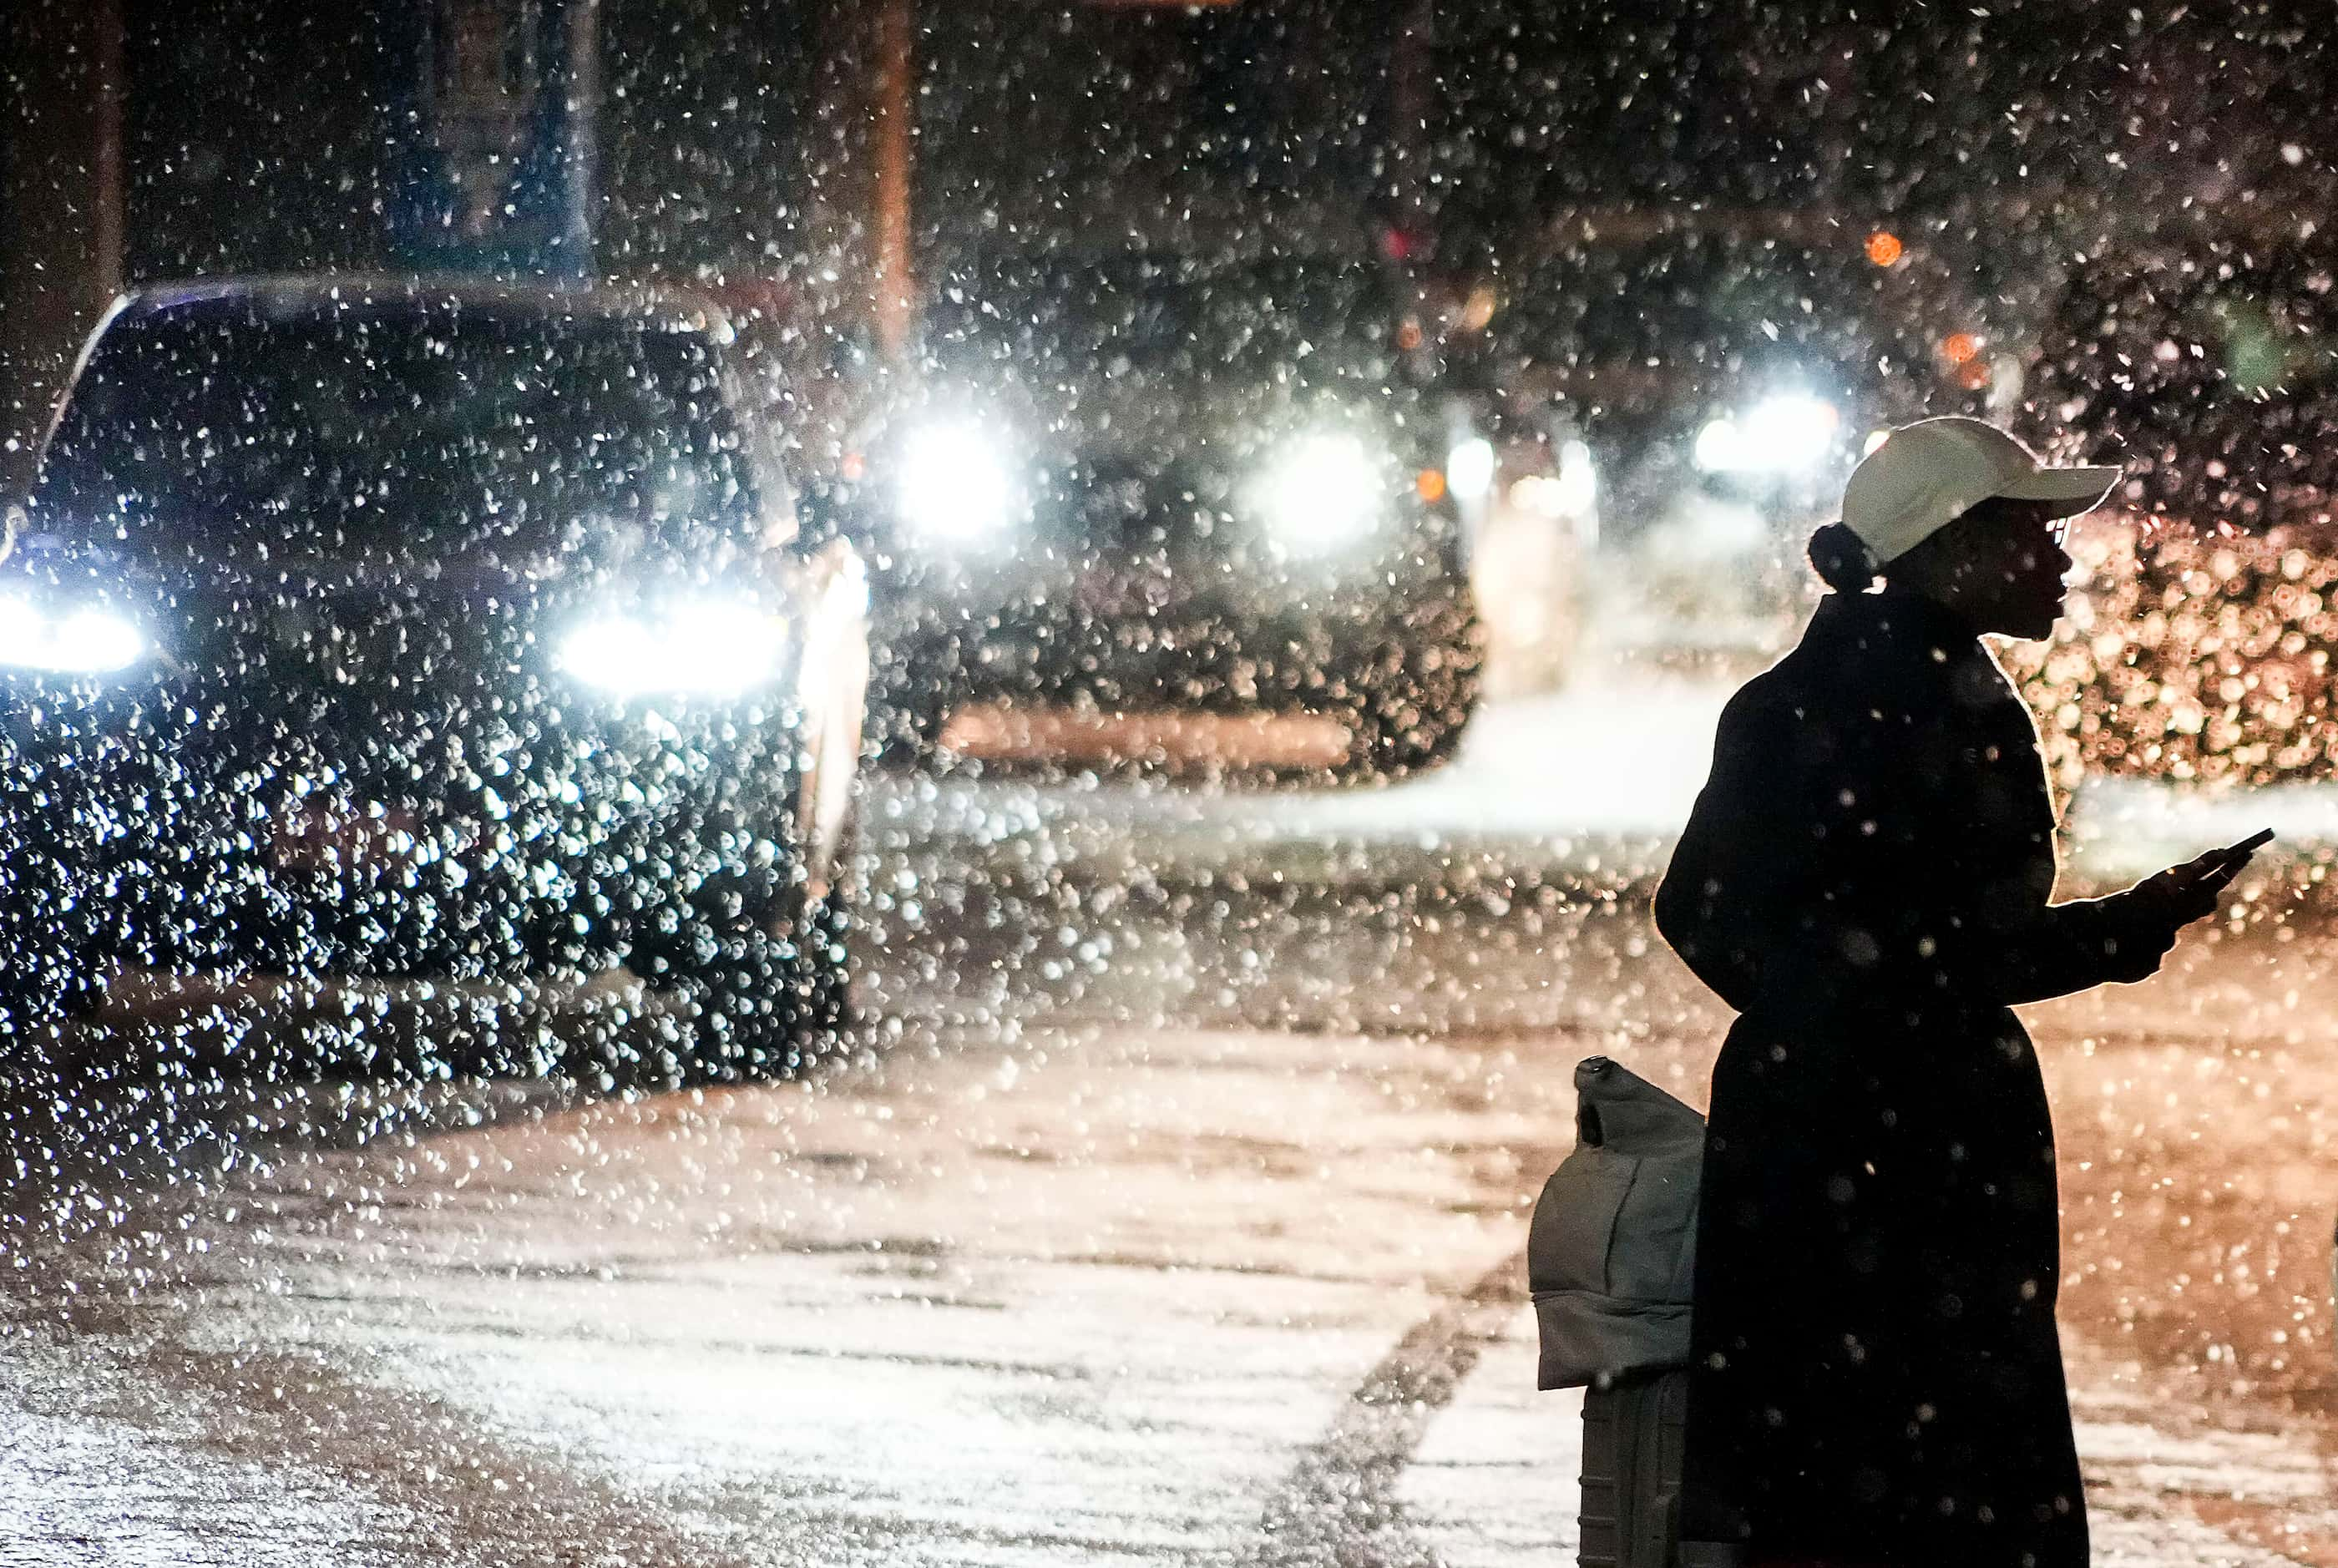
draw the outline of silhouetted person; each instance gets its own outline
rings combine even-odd
[[[1842,522],[1818,530],[1810,555],[1830,587],[1797,648],[1735,695],[1721,719],[1712,771],[1655,902],[1657,926],[1697,975],[1739,1013],[1714,1071],[1697,1240],[1688,1461],[1695,1514],[1719,1499],[1735,1514],[1688,1520],[1688,1537],[1745,1540],[1753,1561],[2069,1568],[2088,1563],[2087,1526],[2054,1317],[2059,1266],[2056,1173],[2048,1108],[2029,1038],[2009,1006],[2153,974],[2181,926],[2208,914],[2238,865],[2212,854],[2102,900],[2053,905],[2055,822],[2032,719],[1979,636],[2046,637],[2058,616],[2069,566],[2054,523],[2094,507],[2118,476],[2114,468],[2045,468],[2014,439],[1979,421],[1940,418],[1901,428],[1852,475]]]

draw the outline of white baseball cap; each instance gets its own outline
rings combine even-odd
[[[2100,505],[2123,473],[2114,466],[2048,466],[2014,436],[1980,419],[1950,415],[1900,426],[1860,463],[1846,484],[1842,522],[1864,543],[1881,564],[1895,559],[1982,501],[1999,497],[2054,504],[2051,517],[2075,516]]]

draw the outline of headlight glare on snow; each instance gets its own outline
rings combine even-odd
[[[977,546],[1001,536],[1014,518],[1015,478],[997,441],[978,424],[965,420],[929,424],[912,430],[900,450],[897,500],[902,523],[919,538],[935,544],[961,547]]]
[[[695,600],[670,604],[653,613],[610,613],[585,618],[570,630],[558,647],[555,662],[572,679],[615,696],[667,695],[711,697],[734,696],[768,681],[779,674],[786,650],[787,624],[781,617],[741,601]]]
[[[74,675],[95,675],[117,672],[140,660],[147,651],[146,638],[133,622],[98,607],[81,607],[59,612],[44,612],[24,596],[0,597],[0,667]]]
[[[1380,465],[1361,437],[1328,432],[1302,436],[1272,454],[1257,481],[1252,501],[1275,541],[1294,556],[1318,556],[1352,543],[1381,521],[1388,489]]]

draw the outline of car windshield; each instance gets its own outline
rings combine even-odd
[[[51,453],[38,496],[47,527],[154,554],[435,561],[486,555],[540,563],[592,541],[606,545],[736,518],[749,509],[745,470],[721,398],[712,351],[702,339],[612,318],[526,318],[455,313],[290,317],[191,313],[129,322],[109,332],[79,382]]]
[[[1911,263],[1888,277],[1849,246],[1817,245],[1761,234],[1683,232],[1625,237],[1571,246],[1527,268],[1515,288],[1516,303],[1490,324],[1485,353],[1521,360],[1570,389],[1587,416],[1610,417],[1634,410],[1684,420],[1753,392],[1793,387],[1832,398],[1891,381],[1890,368],[1922,361],[1924,335],[1963,323],[1924,270]]]
[[[1382,382],[1391,375],[1394,323],[1380,280],[1364,261],[1287,259],[1240,263],[1178,256],[1138,255],[1107,260],[999,260],[958,270],[935,289],[927,314],[926,351],[935,367],[949,374],[1045,386],[1077,379],[1133,377],[1153,385]]]

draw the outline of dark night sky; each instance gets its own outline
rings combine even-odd
[[[2021,3],[1989,7],[1717,3],[1561,7],[1522,1],[1439,6],[1427,65],[1429,182],[1395,192],[1390,74],[1398,7],[1374,0],[1254,0],[1197,13],[1072,8],[1025,0],[956,0],[921,12],[920,187],[935,233],[1013,222],[1083,222],[1119,202],[1195,194],[1262,203],[1304,197],[1346,205],[1428,196],[1458,245],[1502,252],[1573,206],[1832,206],[1853,211],[1947,211],[2035,190],[2173,187],[2224,200],[2255,188],[2274,198],[2322,170],[2331,74],[2302,10],[2228,5],[2127,7]],[[291,0],[128,0],[129,145],[135,179],[133,270],[366,260],[407,172],[419,8],[408,4],[322,8]],[[784,0],[608,0],[610,237],[619,257],[784,245],[792,231],[771,214],[803,205],[812,38],[807,5]]]
[[[1139,213],[1216,205],[1241,224],[1302,223],[1310,206],[1358,217],[1425,208],[1448,263],[1530,268],[1567,213],[1796,210],[1841,214],[1848,235],[1888,218],[2009,266],[2094,243],[2101,225],[2282,224],[2325,207],[2330,145],[2329,7],[2153,1],[2138,8],[2034,0],[1985,6],[1660,0],[1602,7],[1494,0],[1436,7],[1433,48],[1414,56],[1429,115],[1412,163],[1394,123],[1397,6],[1385,0],[1252,0],[1198,12],[1107,10],[1024,0],[931,0],[921,9],[918,238],[928,253],[1010,234],[1082,233]],[[418,6],[413,0],[322,9],[301,0],[126,0],[131,276],[398,260],[393,229],[417,196]],[[842,155],[812,96],[833,0],[604,0],[608,58],[601,260],[615,271],[787,270],[803,250],[805,207]],[[85,34],[92,12],[54,0],[18,0],[5,24],[18,79],[0,124],[15,147],[0,269],[0,349],[19,354],[42,225],[84,223],[79,57],[54,42]]]

